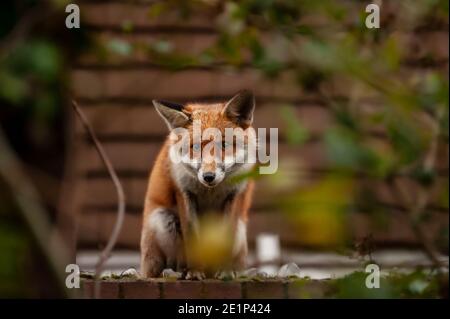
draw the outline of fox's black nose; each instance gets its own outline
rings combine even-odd
[[[207,172],[203,174],[203,178],[205,182],[210,183],[212,183],[214,181],[215,177],[215,173],[211,172]]]

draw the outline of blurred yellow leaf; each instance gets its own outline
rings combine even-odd
[[[231,224],[220,215],[206,215],[202,218],[199,221],[198,233],[191,236],[188,240],[189,250],[188,249],[189,256],[188,257],[191,264],[198,269],[211,270],[225,269],[228,265],[231,259],[232,247],[233,241]]]
[[[351,180],[343,177],[329,177],[308,188],[297,192],[284,202],[284,207],[287,212],[289,217],[297,231],[300,241],[306,245],[318,247],[336,247],[344,243],[347,236],[347,229],[346,212],[353,199],[353,194],[354,188]]]

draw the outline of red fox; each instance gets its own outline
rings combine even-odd
[[[141,239],[141,276],[148,278],[160,276],[163,269],[170,268],[183,271],[186,275],[186,279],[204,279],[204,274],[196,269],[192,269],[186,256],[190,249],[185,240],[190,234],[195,233],[198,226],[198,217],[210,211],[219,211],[230,219],[233,233],[232,264],[235,270],[244,268],[247,251],[247,238],[246,234],[248,210],[251,204],[254,181],[241,179],[237,182],[231,177],[246,173],[253,169],[254,163],[242,161],[251,145],[257,143],[248,137],[243,144],[233,139],[229,143],[214,135],[196,141],[195,123],[199,123],[202,132],[214,127],[223,137],[228,129],[241,130],[247,138],[252,127],[255,99],[250,91],[241,91],[225,103],[206,104],[188,103],[183,105],[164,101],[153,101],[156,110],[168,126],[170,133],[163,145],[150,175],[145,201]],[[170,155],[178,152],[175,148],[177,140],[174,136],[178,128],[187,131],[189,160],[175,161]],[[212,143],[218,147],[205,152],[208,143]]]

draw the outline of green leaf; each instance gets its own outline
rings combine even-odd
[[[280,114],[282,118],[286,125],[286,138],[288,143],[296,145],[301,145],[309,138],[309,134],[307,130],[298,118],[293,107],[285,105],[281,107]]]
[[[162,40],[160,40],[153,44],[152,43],[152,48],[157,52],[163,54],[172,52],[173,48],[172,43],[168,41]]]
[[[370,274],[362,271],[354,272],[342,278],[336,280],[336,297],[346,299],[350,298],[365,299],[381,299],[392,298],[396,297],[394,288],[390,282],[384,277],[380,277],[380,288],[370,289],[366,287],[366,278]]]
[[[126,20],[121,23],[121,27],[123,31],[129,33],[133,31],[134,27],[134,26],[133,22],[129,20]]]
[[[127,42],[122,40],[116,39],[112,39],[114,40],[109,41],[107,45],[108,49],[112,52],[116,54],[124,56],[128,56],[132,53],[133,49],[131,45]]]
[[[158,17],[167,10],[167,4],[163,2],[157,2],[159,3],[152,4],[149,9],[148,8],[147,14],[149,18],[154,19]]]
[[[0,97],[1,97],[13,104],[18,104],[22,102],[26,96],[28,90],[28,86],[25,80],[6,71],[2,71],[4,72],[0,72]]]
[[[342,168],[346,168],[350,169],[359,167],[361,156],[361,150],[357,143],[357,141],[354,136],[349,131],[338,128],[333,128],[328,130],[325,134],[325,144],[328,156],[333,163],[338,166]]]
[[[389,70],[397,70],[399,66],[401,59],[401,54],[400,49],[395,38],[389,38],[388,40],[383,43],[383,48],[382,46],[380,57],[381,61],[384,61],[387,65]]]

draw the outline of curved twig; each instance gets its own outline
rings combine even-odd
[[[99,278],[104,266],[104,264],[110,256],[110,254],[116,243],[122,227],[125,214],[125,193],[117,175],[105,151],[99,141],[92,127],[81,109],[76,102],[72,99],[72,105],[83,125],[89,134],[100,156],[103,163],[106,167],[111,177],[117,192],[118,202],[118,207],[117,218],[112,232],[106,246],[100,254],[95,270],[95,282],[94,297],[98,299],[100,292],[100,283]]]
[[[397,195],[406,205],[409,209],[410,221],[412,229],[421,244],[426,255],[440,273],[440,271],[444,264],[439,260],[439,255],[433,244],[428,238],[423,228],[418,221],[426,208],[430,198],[430,191],[423,188],[421,188],[414,201],[407,193],[395,179],[394,179],[391,184],[393,190]],[[443,112],[438,112],[436,118],[430,118],[431,130],[431,140],[429,149],[425,156],[423,163],[424,170],[429,171],[433,170],[435,167],[440,131],[440,120],[443,115]]]

